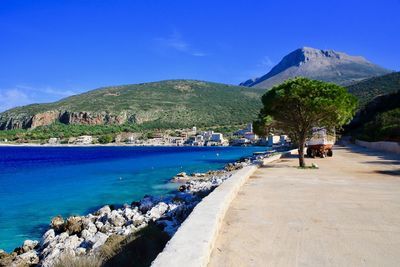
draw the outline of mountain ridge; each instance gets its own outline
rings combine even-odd
[[[345,53],[332,50],[325,50],[308,47],[303,47],[295,50],[284,56],[280,62],[276,65],[266,74],[260,77],[254,79],[250,79],[240,84],[242,86],[255,87],[268,89],[290,78],[299,77],[299,76],[328,82],[332,82],[341,85],[347,85],[368,78],[382,75],[390,73],[391,71],[370,62],[361,56],[352,56]]]
[[[157,82],[105,87],[92,90],[81,94],[68,97],[52,103],[29,105],[8,110],[0,114],[0,130],[11,129],[30,129],[58,122],[65,124],[83,124],[92,125],[123,124],[127,123],[142,124],[148,122],[157,122],[160,126],[172,124],[178,127],[190,126],[203,124],[207,126],[218,125],[222,122],[236,124],[247,122],[253,120],[261,106],[260,97],[264,90],[195,80],[166,80]]]

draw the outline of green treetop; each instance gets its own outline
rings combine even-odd
[[[289,135],[292,140],[298,145],[299,157],[299,166],[305,167],[304,156],[304,149],[307,138],[311,137],[313,127],[323,127],[330,129],[344,125],[350,121],[357,107],[357,99],[346,91],[343,87],[333,84],[305,78],[297,78],[288,80],[266,92],[262,97],[263,107],[260,112],[259,119],[256,123],[257,128],[264,132],[272,126],[282,130]]]

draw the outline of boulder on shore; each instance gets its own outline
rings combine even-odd
[[[17,253],[14,252],[9,254],[4,251],[5,250],[0,250],[0,266],[10,266],[17,256]]]
[[[29,251],[34,249],[38,244],[40,242],[31,240],[25,240],[22,247],[22,251],[25,253]]]
[[[68,235],[79,234],[83,229],[83,225],[82,218],[78,216],[72,216],[68,218],[65,226],[65,230],[70,234]]]
[[[11,265],[11,266],[22,267],[28,267],[33,265],[37,265],[39,262],[39,258],[38,254],[35,250],[31,250],[27,252],[19,255],[14,259]]]
[[[64,231],[65,223],[64,218],[63,220],[62,216],[58,215],[58,216],[52,218],[51,221],[51,225],[50,223],[51,228],[52,228],[57,232],[62,232]]]

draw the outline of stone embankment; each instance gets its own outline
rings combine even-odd
[[[72,216],[65,219],[58,215],[51,220],[50,228],[45,232],[40,241],[26,240],[21,247],[17,248],[10,254],[0,250],[0,266],[52,266],[62,257],[74,257],[95,255],[99,256],[100,250],[109,238],[117,236],[126,237],[145,227],[150,223],[154,223],[170,236],[174,234],[196,205],[206,196],[227,179],[236,171],[246,166],[259,163],[265,157],[270,155],[266,154],[244,159],[237,162],[227,164],[223,170],[192,174],[180,173],[172,180],[179,183],[179,190],[175,193],[163,197],[146,196],[140,201],[115,209],[107,205],[96,211],[85,216]]]
[[[385,152],[395,153],[400,154],[400,142],[379,141],[377,142],[369,142],[360,140],[356,140],[355,143],[357,145],[371,149],[377,150]]]

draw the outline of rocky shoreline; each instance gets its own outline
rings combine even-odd
[[[194,173],[190,175],[183,173],[177,174],[171,181],[178,183],[178,191],[165,196],[145,196],[140,201],[124,205],[121,209],[106,205],[95,212],[84,216],[72,216],[65,219],[60,216],[54,217],[51,221],[49,229],[44,233],[40,241],[26,240],[21,247],[16,248],[11,254],[0,249],[0,266],[41,266],[46,267],[53,266],[63,257],[99,256],[103,245],[110,239],[126,237],[151,224],[155,224],[171,237],[197,204],[206,196],[227,179],[237,170],[252,164],[260,164],[264,158],[274,155],[274,151],[268,151],[263,154],[258,154],[247,158],[243,158],[236,162],[227,164],[223,170],[210,171],[205,173]]]

